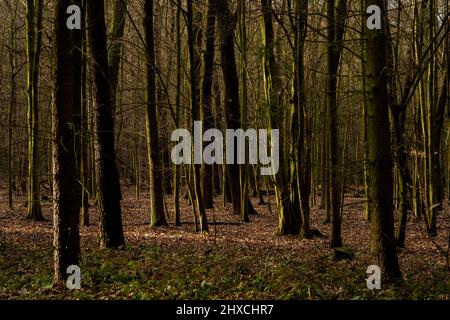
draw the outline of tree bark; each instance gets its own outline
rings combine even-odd
[[[371,221],[371,251],[383,271],[384,278],[390,280],[400,278],[400,271],[398,263],[394,230],[393,205],[393,195],[391,141],[389,125],[389,112],[386,67],[387,37],[386,27],[384,24],[381,30],[370,30],[366,28],[366,49],[367,61],[365,65],[367,77],[367,115],[368,162],[369,192],[369,206]],[[387,21],[385,17],[387,10],[384,0],[365,0],[365,8],[375,4],[382,9],[383,22]]]
[[[146,131],[147,141],[148,163],[150,188],[151,220],[151,226],[155,227],[167,225],[164,209],[163,196],[164,196],[163,189],[162,164],[160,144],[158,133],[158,125],[156,95],[156,66],[154,46],[153,12],[154,6],[153,0],[145,0],[144,9],[145,14],[144,21],[147,62],[146,60],[147,69],[146,108]]]
[[[331,221],[332,225],[330,246],[333,248],[342,246],[341,231],[341,193],[339,180],[342,179],[339,156],[340,152],[339,142],[338,119],[338,105],[337,101],[338,79],[338,72],[343,46],[343,40],[345,28],[346,0],[328,0],[328,84],[327,101],[329,116],[329,122],[328,145],[329,149],[328,153],[329,157],[330,179],[329,183],[331,199]]]
[[[273,16],[272,0],[261,0],[262,16],[262,34],[264,54],[263,57],[263,69],[265,97],[266,104],[265,109],[269,130],[278,129],[283,133],[283,115],[280,107],[281,101],[279,100],[281,87],[278,68],[275,58],[274,53],[275,40],[273,26]],[[298,233],[299,229],[299,220],[294,211],[291,196],[291,188],[289,185],[289,175],[288,171],[289,165],[286,153],[285,142],[281,135],[279,143],[280,149],[280,164],[278,172],[273,177],[277,202],[279,213],[279,224],[277,234],[281,235]]]
[[[38,221],[44,220],[41,209],[40,194],[40,175],[39,152],[39,88],[38,84],[39,80],[41,47],[42,37],[42,12],[43,0],[27,0],[27,13],[26,17],[27,39],[27,45],[26,49],[27,57],[27,103],[28,109],[27,113],[28,123],[28,209],[27,219]]]
[[[100,244],[102,248],[122,248],[125,244],[124,240],[121,213],[121,195],[120,182],[116,164],[115,143],[113,111],[112,99],[107,56],[105,15],[103,0],[87,0],[87,9],[89,41],[93,62],[95,93],[95,101],[96,131],[97,139],[96,144],[97,154],[96,165],[98,189],[97,194],[100,225]]]
[[[74,190],[79,186],[76,165],[76,150],[67,146],[74,145],[76,138],[76,133],[72,125],[78,112],[76,98],[79,93],[75,91],[77,86],[74,75],[75,70],[80,66],[75,64],[76,60],[74,54],[76,50],[74,39],[76,31],[70,31],[66,26],[66,9],[72,2],[68,0],[58,0],[56,4],[55,32],[56,46],[55,102],[52,113],[53,119],[52,137],[53,147],[53,181],[54,201],[53,205],[54,225],[54,283],[58,286],[64,286],[67,278],[67,267],[71,265],[78,265],[80,252],[79,223],[79,195]]]
[[[221,63],[225,88],[224,89],[224,103],[225,121],[227,129],[238,129],[241,127],[240,118],[241,120],[239,97],[239,84],[234,45],[234,32],[237,21],[235,17],[231,11],[227,0],[213,0],[215,10],[218,23],[218,29],[220,41]],[[241,195],[240,191],[239,164],[227,164],[225,169],[230,187],[230,191],[233,208],[233,214],[240,215],[241,205]],[[237,156],[237,150],[235,150],[235,156]]]
[[[214,123],[212,108],[212,88],[214,64],[215,44],[215,25],[216,21],[215,12],[213,5],[213,0],[208,0],[208,4],[206,28],[206,42],[203,57],[203,67],[201,83],[201,99],[200,103],[201,109],[201,116],[203,124],[203,130],[206,131],[210,129],[213,129]],[[203,164],[202,169],[202,188],[204,199],[205,209],[210,209],[214,208],[213,198],[214,200],[213,175],[213,166],[209,165]]]
[[[195,121],[200,121],[200,107],[198,99],[200,95],[197,88],[198,72],[200,66],[200,62],[195,49],[201,47],[201,38],[199,38],[198,31],[194,24],[193,0],[187,2],[187,21],[188,37],[189,59],[189,70],[190,92],[190,102],[192,121],[192,129]],[[207,234],[209,232],[201,185],[202,185],[202,180],[200,173],[201,165],[193,163],[192,175],[194,194],[193,194],[195,203],[194,206],[196,208],[200,221],[200,232]],[[193,155],[195,153],[194,148],[193,151]],[[196,147],[193,143],[193,148]],[[202,142],[199,142],[202,146]]]
[[[112,94],[112,102],[114,107],[116,107],[116,100],[118,85],[118,78],[120,67],[121,53],[122,55],[123,39],[125,26],[125,22],[127,13],[127,0],[113,0],[113,18],[110,32],[111,36],[111,42],[108,54],[108,58],[110,79]]]

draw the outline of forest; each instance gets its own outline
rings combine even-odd
[[[0,195],[0,300],[406,300],[450,300],[450,3],[446,0],[4,0],[0,1]]]

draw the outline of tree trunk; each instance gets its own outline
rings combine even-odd
[[[261,0],[262,14],[262,34],[264,54],[263,58],[264,80],[264,84],[266,107],[266,116],[269,130],[278,129],[282,131],[283,117],[281,110],[280,91],[281,87],[277,64],[275,60],[274,51],[275,42],[272,17],[273,13],[272,4],[272,0]],[[295,215],[291,200],[290,188],[288,180],[288,171],[289,165],[285,150],[285,144],[284,139],[280,137],[279,145],[280,147],[280,166],[278,172],[274,176],[275,191],[279,213],[279,224],[277,234],[281,235],[290,234],[295,234],[299,232],[298,217]]]
[[[384,277],[388,280],[401,278],[398,262],[394,232],[393,203],[391,140],[389,126],[389,113],[386,69],[387,35],[385,24],[381,30],[370,30],[366,28],[366,49],[367,61],[365,65],[367,77],[367,132],[368,148],[369,206],[371,221],[371,251],[377,260],[378,265],[382,268]],[[387,11],[384,0],[365,0],[365,8],[375,4],[382,9],[383,19]],[[385,22],[386,18],[381,20]]]
[[[181,29],[181,0],[178,0],[177,4],[176,19],[176,50],[177,52],[176,59],[176,109],[175,124],[176,128],[179,128],[181,120],[181,84],[182,86],[181,79],[182,58]],[[175,222],[176,226],[181,226],[180,201],[180,197],[181,179],[182,169],[179,165],[174,165],[174,200]]]
[[[125,26],[125,22],[127,13],[127,0],[113,0],[113,18],[110,32],[111,36],[111,43],[109,49],[108,55],[109,69],[110,79],[112,94],[112,102],[114,107],[116,107],[116,100],[118,85],[118,78],[120,67],[120,63],[123,45],[122,44]]]
[[[27,218],[36,221],[44,220],[41,209],[40,196],[40,174],[39,151],[39,88],[38,84],[39,80],[41,44],[42,40],[42,12],[43,0],[27,0],[27,14],[26,18],[27,38],[27,45],[26,49],[27,55],[27,102],[28,110],[27,112],[28,124],[28,211]]]
[[[214,64],[215,44],[215,22],[216,24],[215,11],[213,5],[213,0],[208,0],[208,6],[206,28],[206,43],[203,55],[203,69],[201,83],[201,99],[200,103],[201,109],[201,115],[204,131],[211,129],[213,129],[214,123],[212,108],[212,88]],[[213,200],[214,196],[213,179],[213,166],[209,165],[203,164],[202,169],[202,188],[204,199],[205,209],[212,209],[214,206]]]
[[[338,105],[337,100],[338,78],[338,72],[343,46],[343,40],[345,28],[346,0],[328,0],[328,84],[327,101],[329,116],[329,122],[328,145],[329,149],[328,153],[329,157],[330,178],[331,212],[331,221],[332,225],[330,246],[333,248],[342,246],[341,231],[341,199],[340,180],[344,177],[340,169],[339,153],[340,155],[338,123]]]
[[[17,95],[16,90],[17,84],[16,77],[18,73],[17,66],[16,49],[17,49],[16,45],[17,27],[16,27],[18,11],[18,4],[16,4],[13,18],[11,21],[11,29],[10,48],[9,57],[11,77],[10,78],[10,101],[8,113],[8,206],[10,210],[13,210],[13,190],[14,186],[13,175],[13,136],[14,116],[16,111],[17,105]]]
[[[230,10],[227,0],[213,0],[215,10],[218,23],[218,28],[220,41],[221,63],[223,74],[225,88],[224,89],[224,106],[226,129],[239,129],[241,126],[241,118],[239,98],[239,83],[234,45],[234,32],[237,21]],[[240,215],[241,205],[240,178],[240,170],[236,160],[234,164],[227,164],[225,169],[230,187],[230,191],[233,208],[233,214]],[[237,157],[237,149],[235,146],[235,158]]]
[[[79,186],[76,165],[76,149],[66,147],[72,145],[76,139],[76,133],[71,124],[75,122],[75,114],[79,113],[76,97],[80,93],[76,91],[78,85],[74,76],[75,70],[79,68],[76,61],[74,53],[77,49],[74,40],[76,31],[70,31],[66,26],[66,9],[72,2],[68,0],[58,0],[56,4],[55,32],[56,46],[55,104],[53,106],[53,126],[52,130],[53,140],[53,171],[54,177],[53,181],[54,201],[53,205],[54,225],[54,284],[63,287],[67,278],[67,267],[71,265],[78,265],[80,253],[79,222],[79,194],[73,191]]]
[[[153,11],[154,7],[153,0],[146,0],[144,7],[145,16],[144,18],[145,38],[147,53],[147,81],[146,100],[147,104],[146,113],[146,131],[147,139],[148,161],[150,192],[151,214],[151,226],[155,227],[167,225],[164,209],[163,198],[163,184],[160,143],[158,133],[158,126],[156,98],[156,70],[154,44]]]
[[[120,182],[116,164],[115,143],[113,111],[112,99],[107,56],[106,37],[106,31],[104,9],[104,0],[87,0],[87,12],[89,31],[89,40],[93,62],[95,93],[95,112],[96,118],[97,152],[96,167],[98,188],[97,193],[100,227],[100,243],[102,248],[120,248],[124,246],[124,241],[120,202],[122,198],[121,195]]]
[[[304,49],[306,37],[307,23],[308,5],[306,0],[297,0],[296,7],[298,22],[296,29],[294,55],[295,62],[294,71],[295,75],[293,83],[294,87],[293,101],[294,105],[294,110],[292,118],[293,149],[293,154],[291,157],[295,162],[292,166],[291,170],[293,170],[291,181],[297,194],[292,196],[297,198],[292,202],[295,203],[294,207],[298,207],[300,211],[300,237],[305,238],[310,238],[310,206],[309,201],[311,189],[311,155],[310,148],[311,144],[310,135],[310,121],[307,110],[306,101],[304,54]]]
[[[80,146],[81,157],[80,158],[80,179],[82,188],[81,193],[81,225],[86,226],[90,225],[89,216],[89,193],[92,197],[92,189],[90,186],[91,179],[90,171],[91,167],[89,164],[89,143],[91,135],[89,131],[88,120],[89,111],[88,109],[89,99],[87,89],[88,63],[85,55],[81,55],[81,62],[82,69],[81,80],[81,94],[82,98],[81,107],[81,123]],[[86,12],[86,0],[81,0],[82,4],[81,11],[82,9],[81,23],[82,27],[81,36],[81,44],[82,52],[86,52],[87,48],[87,40],[85,28]]]
[[[187,2],[187,22],[188,36],[189,58],[189,70],[190,92],[190,103],[193,129],[195,121],[200,121],[200,106],[198,102],[199,93],[197,88],[198,74],[198,70],[200,66],[200,62],[197,56],[196,51],[201,45],[200,39],[198,39],[198,31],[194,24],[193,0]],[[192,180],[194,193],[193,195],[195,203],[194,206],[197,210],[198,215],[200,219],[200,232],[207,234],[209,232],[201,185],[202,185],[202,182],[200,173],[201,165],[194,163],[192,170]],[[194,142],[192,152],[195,153],[195,144]],[[202,145],[202,141],[197,141],[198,144]]]

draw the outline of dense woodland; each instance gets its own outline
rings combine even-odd
[[[448,0],[106,0],[0,0],[0,230],[0,298],[132,298],[228,298],[317,299],[426,298],[449,299],[450,241],[450,17]],[[199,120],[203,130],[252,129],[279,129],[279,170],[268,176],[260,175],[261,164],[174,164],[171,157],[175,143],[170,135],[181,127],[192,132]],[[375,292],[366,288],[367,266],[378,265],[382,271],[383,289]],[[68,291],[65,287],[70,265],[81,266],[82,290]],[[369,27],[379,18],[379,28]]]

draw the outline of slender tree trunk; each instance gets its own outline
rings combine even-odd
[[[89,110],[88,106],[89,102],[89,98],[87,94],[87,85],[88,65],[86,57],[83,53],[87,51],[87,40],[85,28],[86,24],[85,22],[86,18],[86,0],[82,0],[82,7],[81,5],[82,14],[81,23],[83,28],[81,32],[81,64],[82,68],[81,81],[81,94],[82,98],[81,107],[81,123],[80,146],[81,157],[80,162],[80,179],[82,187],[81,194],[81,225],[86,226],[90,225],[89,216],[89,193],[92,197],[92,189],[90,185],[89,146],[90,137],[89,126],[88,127]]]
[[[10,78],[10,103],[8,113],[8,206],[10,210],[13,210],[13,190],[14,186],[13,175],[13,138],[14,116],[16,111],[17,103],[17,95],[16,90],[17,84],[16,79],[17,73],[16,48],[16,42],[17,30],[16,26],[17,18],[17,11],[18,5],[16,4],[13,18],[11,21],[11,27],[10,50],[9,57],[11,77]]]
[[[247,9],[246,0],[240,0],[239,4],[240,12],[239,14],[240,18],[240,44],[242,53],[241,66],[241,77],[240,81],[241,85],[241,123],[245,131],[248,126],[248,105],[247,92],[248,88],[247,79],[247,61],[248,57],[247,40]],[[240,187],[241,199],[248,199],[249,166],[247,162],[246,164],[240,166]],[[241,207],[240,211],[241,219],[241,223],[250,222],[249,215],[249,201],[241,201]],[[248,159],[248,153],[246,148],[245,158]]]
[[[306,103],[305,77],[304,72],[305,68],[304,63],[304,49],[306,37],[308,9],[308,5],[306,0],[297,0],[296,4],[296,8],[298,19],[298,25],[296,26],[295,47],[295,65],[294,69],[295,73],[294,86],[294,110],[292,132],[294,135],[293,139],[294,143],[295,153],[292,157],[295,161],[293,168],[295,173],[291,179],[292,183],[296,185],[297,196],[300,212],[300,237],[305,238],[310,238],[310,206],[309,201],[311,190],[311,152],[310,148],[311,144],[310,117],[309,119]]]
[[[113,18],[110,32],[111,36],[111,43],[109,49],[108,55],[109,69],[110,79],[112,94],[112,98],[113,106],[116,107],[116,100],[118,85],[118,78],[120,67],[120,63],[122,52],[124,31],[125,27],[125,23],[127,12],[127,0],[113,0]]]
[[[340,169],[339,152],[338,111],[337,93],[338,85],[338,72],[343,46],[343,40],[345,28],[346,0],[328,0],[328,39],[329,43],[328,50],[328,84],[327,101],[329,116],[328,149],[330,174],[331,216],[331,221],[332,225],[330,246],[333,248],[342,246],[341,231],[341,193],[339,180],[343,177]]]
[[[79,111],[76,98],[79,93],[75,89],[80,86],[75,82],[74,72],[78,67],[74,53],[77,49],[74,41],[75,33],[80,31],[70,31],[66,26],[66,9],[72,2],[68,0],[58,0],[56,4],[55,32],[56,48],[55,102],[53,112],[53,126],[52,130],[53,140],[53,171],[54,177],[53,181],[54,201],[53,205],[54,225],[54,283],[59,286],[63,286],[67,277],[67,267],[71,265],[78,265],[80,256],[79,219],[79,194],[73,191],[79,186],[76,167],[76,149],[66,147],[72,145],[76,139],[76,132],[71,125],[75,120],[76,115]]]
[[[213,0],[208,0],[208,6],[206,22],[206,43],[203,55],[203,67],[201,83],[201,99],[200,103],[201,109],[201,115],[204,131],[208,130],[213,128],[214,123],[212,108],[212,88],[214,64],[215,44],[215,22],[216,24],[215,11],[213,5]],[[209,165],[203,164],[202,169],[202,190],[204,197],[205,209],[212,209],[214,206],[213,197],[214,199],[213,176],[213,166]]]
[[[198,70],[200,63],[196,57],[196,45],[199,47],[197,31],[194,23],[193,0],[187,2],[187,22],[188,36],[189,58],[190,103],[192,119],[193,124],[197,121],[201,120],[200,115],[200,107],[198,99],[199,95],[197,91]],[[195,207],[196,207],[200,221],[200,232],[207,234],[209,232],[201,185],[202,185],[202,178],[200,174],[201,165],[193,163],[192,173]],[[193,155],[195,152],[195,144],[193,144]],[[198,144],[202,145],[202,141],[197,141]],[[201,153],[202,147],[200,151]]]
[[[398,189],[398,209],[399,213],[398,224],[396,231],[396,239],[398,247],[404,247],[405,243],[407,216],[408,210],[410,206],[409,201],[409,194],[408,190],[411,180],[407,163],[407,149],[405,136],[407,104],[403,101],[398,102],[398,91],[395,77],[397,74],[395,59],[398,55],[395,49],[390,29],[389,22],[386,27],[388,38],[387,59],[388,73],[388,82],[390,106],[392,117],[392,125],[394,137],[394,144],[395,166],[398,179],[397,187]],[[406,79],[406,92],[409,93],[409,89],[413,84],[412,74],[409,74]],[[396,23],[400,23],[399,18]]]
[[[272,0],[261,0],[262,14],[262,35],[264,51],[263,61],[264,77],[264,84],[266,107],[266,114],[269,130],[276,129],[282,131],[283,117],[280,106],[282,102],[279,100],[281,87],[277,64],[275,60],[274,52],[275,40],[273,26],[273,17]],[[298,219],[295,215],[291,201],[290,189],[288,179],[288,167],[289,169],[288,158],[285,152],[285,144],[284,139],[280,137],[279,145],[280,147],[280,167],[277,174],[274,175],[274,180],[277,203],[279,214],[279,224],[277,233],[281,235],[288,234],[295,234],[299,232]]]
[[[388,280],[401,278],[397,255],[394,231],[393,202],[392,169],[391,140],[389,126],[389,113],[386,68],[387,36],[386,27],[384,24],[381,30],[372,30],[366,29],[366,49],[367,61],[365,65],[367,77],[367,124],[368,152],[369,206],[371,221],[371,252],[377,260],[378,265],[382,268],[384,278]],[[383,21],[387,21],[385,17],[387,10],[385,0],[365,0],[365,8],[375,4],[382,9]]]
[[[28,122],[28,211],[27,218],[32,220],[39,221],[44,219],[41,211],[40,194],[40,174],[39,151],[39,88],[38,84],[39,80],[39,69],[42,37],[42,12],[43,0],[27,0],[27,14],[26,18],[27,36],[27,100],[28,110],[27,112]]]
[[[367,89],[366,80],[367,78],[365,65],[366,55],[366,42],[363,36],[361,42],[362,80],[362,93],[363,115],[363,168],[364,186],[364,190],[365,198],[368,199],[369,198],[368,189],[368,180],[369,182],[368,173],[368,152],[367,129],[367,116],[366,118],[367,110],[367,96],[366,87]],[[367,200],[365,203],[365,219],[370,222],[370,216],[369,203]],[[361,10],[363,13],[366,9],[365,4],[365,0],[361,0]],[[362,34],[364,34],[366,26],[363,22],[362,27]]]
[[[121,193],[120,182],[116,164],[114,127],[112,97],[112,93],[110,84],[106,42],[106,30],[104,8],[104,0],[87,0],[87,12],[89,31],[89,40],[93,62],[95,93],[96,114],[97,156],[96,165],[98,189],[97,194],[100,225],[100,243],[102,248],[122,248],[124,244],[123,228],[121,214]]]
[[[72,191],[79,202],[78,205],[80,212],[83,205],[82,201],[83,197],[82,195],[84,187],[82,183],[83,179],[82,174],[83,165],[82,164],[82,141],[83,101],[84,98],[82,88],[83,66],[83,55],[82,51],[83,45],[83,33],[84,27],[81,31],[76,29],[71,31],[74,49],[72,53],[72,59],[75,66],[77,66],[73,71],[73,92],[75,93],[73,97],[74,111],[73,129],[76,135],[76,139],[74,145],[76,156],[76,173],[78,177],[78,182],[76,186]],[[81,8],[83,8],[82,0],[76,0],[72,2]],[[84,13],[82,10],[82,19],[84,22]]]
[[[181,119],[181,84],[182,86],[181,77],[182,60],[181,35],[181,0],[177,1],[176,22],[176,50],[177,52],[176,61],[176,109],[175,124],[177,128],[179,128]],[[181,174],[181,167],[177,165],[174,165],[174,201],[175,219],[175,223],[177,226],[181,226],[180,203]]]
[[[155,227],[167,225],[164,209],[163,198],[163,185],[161,157],[160,143],[158,135],[158,126],[156,96],[156,72],[154,44],[153,12],[154,6],[153,0],[146,0],[144,7],[145,16],[144,21],[145,35],[145,39],[147,51],[147,82],[146,99],[147,103],[146,114],[146,128],[147,138],[148,160],[150,187],[151,219],[151,226]]]
[[[224,106],[226,129],[239,129],[241,126],[241,121],[239,91],[239,81],[236,63],[236,58],[234,46],[234,32],[237,21],[230,9],[227,0],[213,0],[218,22],[218,28],[220,41],[221,63],[225,87],[224,92]],[[242,200],[240,190],[240,170],[235,158],[235,164],[226,164],[225,169],[230,187],[230,191],[233,208],[233,214],[240,215],[240,211],[242,207]],[[237,157],[237,149],[235,146],[235,157]]]

